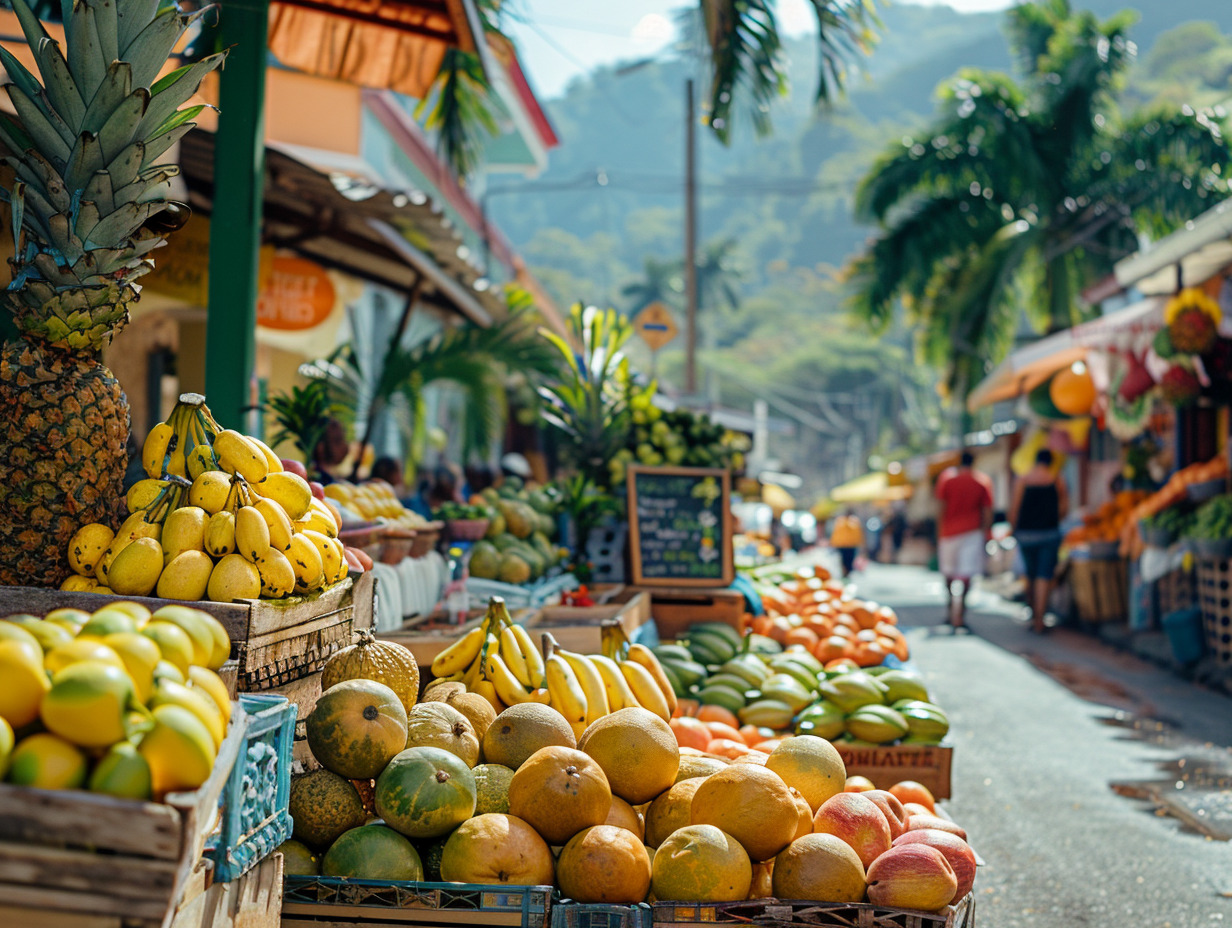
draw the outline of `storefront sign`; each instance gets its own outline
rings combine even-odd
[[[209,255],[211,224],[209,217],[194,215],[184,227],[168,238],[167,243],[153,251],[150,256],[155,266],[154,270],[140,279],[141,286],[193,306],[204,307],[208,306]],[[259,252],[258,287],[265,287],[274,257],[273,246],[263,246]]]
[[[337,297],[333,284],[325,270],[315,263],[295,256],[277,255],[273,260],[270,272],[261,291],[258,303],[258,324],[266,328],[297,331],[314,328],[331,315]]]
[[[730,512],[731,475],[726,469],[628,466],[627,479],[632,583],[637,585],[684,586],[727,586],[733,581],[734,573]]]

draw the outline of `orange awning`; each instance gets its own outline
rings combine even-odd
[[[304,72],[373,88],[387,89],[416,98],[424,98],[436,76],[448,47],[483,54],[475,39],[482,30],[471,0],[277,0],[270,5],[269,48],[282,64]]]

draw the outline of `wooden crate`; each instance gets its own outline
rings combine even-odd
[[[486,607],[473,609],[469,612],[467,621],[460,625],[445,625],[446,613],[436,612],[429,616],[414,618],[398,629],[382,632],[377,635],[380,640],[403,645],[409,649],[422,671],[430,667],[434,658],[464,634],[479,625],[486,613]],[[533,613],[531,609],[511,610],[511,616],[516,623],[524,624]],[[427,683],[428,679],[421,674],[421,683]]]
[[[140,802],[75,790],[59,791],[0,785],[0,925],[60,928],[167,928],[200,860],[207,837],[217,823],[220,797],[246,738],[246,719],[238,705],[208,781],[195,792],[168,795],[166,803]],[[39,912],[37,920],[25,913]]]
[[[902,928],[975,928],[975,896],[970,893],[956,905],[948,906],[936,913],[876,906],[865,903],[835,903],[769,899],[752,900],[743,902],[702,904],[663,902],[653,904],[653,928],[705,928],[717,924],[772,925],[778,928]]]
[[[209,612],[224,625],[232,642],[232,657],[238,661],[238,690],[243,691],[267,690],[317,671],[332,653],[351,642],[357,589],[350,577],[326,590],[307,596],[294,596],[281,600],[245,600],[227,604],[204,601],[186,602],[149,597],[123,597],[105,594],[68,592],[42,588],[0,587],[0,614],[23,612],[41,615],[58,608],[77,608],[92,612],[111,602],[126,600],[140,603],[154,611],[173,602]],[[362,587],[369,599],[366,609],[370,625],[372,585]]]
[[[609,626],[619,626],[629,640],[633,640],[636,630],[651,620],[651,595],[646,592],[638,592],[625,603],[587,607],[549,606],[541,608],[529,617],[524,623],[535,639],[541,632],[550,632],[561,646],[569,650],[586,654],[602,653],[602,630]]]
[[[1074,604],[1079,619],[1084,622],[1095,623],[1126,620],[1128,613],[1128,581],[1126,561],[1119,559],[1112,560],[1072,559],[1068,566],[1068,576]]]
[[[169,928],[280,928],[283,880],[283,855],[275,854],[238,879],[227,883],[211,883],[207,868],[197,868]]]
[[[691,624],[705,622],[722,622],[740,630],[747,605],[744,596],[740,592],[726,588],[703,589],[693,588],[654,588],[627,586],[617,595],[615,602],[626,603],[642,592],[650,596],[650,611],[660,639],[664,641],[674,640],[681,636]]]
[[[937,799],[951,798],[951,775],[953,748],[947,745],[884,745],[865,747],[853,747],[840,742],[835,745],[843,759],[848,776],[866,776],[877,788],[886,789],[900,780],[914,780],[926,786]]]

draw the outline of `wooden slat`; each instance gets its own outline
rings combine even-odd
[[[32,887],[87,892],[106,892],[120,897],[161,900],[164,906],[170,904],[177,869],[176,862],[95,853],[79,850],[69,850],[25,843],[0,842],[0,883],[26,884]]]
[[[27,928],[123,928],[120,916],[112,916],[81,913],[67,913],[40,908],[12,906],[0,904],[0,925]]]
[[[353,583],[348,577],[337,585],[310,599],[293,598],[288,601],[256,600],[251,602],[251,612],[243,639],[249,640],[281,630],[301,625],[319,616],[337,611],[352,603]]]
[[[92,846],[134,856],[177,861],[182,845],[183,821],[180,812],[167,805],[126,800],[80,791],[57,791],[0,785],[0,839],[48,845]]]
[[[103,892],[72,892],[13,884],[0,883],[0,896],[7,905],[103,915],[115,915],[132,919],[147,920],[159,925],[170,906],[167,900],[134,899]]]
[[[283,879],[283,859],[281,854],[275,854],[237,880],[227,883],[215,883],[205,891],[187,894],[170,924],[170,928],[279,928]]]
[[[327,926],[343,928],[354,928],[357,924],[377,928],[382,925],[403,926],[408,924],[429,925],[467,924],[472,925],[522,925],[521,911],[500,912],[460,909],[404,908],[284,902],[282,910],[282,925]]]

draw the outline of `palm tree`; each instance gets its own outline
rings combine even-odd
[[[682,264],[680,260],[662,260],[652,257],[645,257],[643,277],[624,286],[620,294],[628,299],[630,312],[634,314],[654,301],[672,305],[678,301],[683,289]]]
[[[961,397],[1008,351],[1024,316],[1038,331],[1067,327],[1080,319],[1079,292],[1084,283],[1109,273],[1115,261],[1136,249],[1139,231],[1162,232],[1197,214],[1227,188],[1222,176],[1230,154],[1220,130],[1208,114],[1155,108],[1121,117],[1115,97],[1134,52],[1126,33],[1134,15],[1124,12],[1102,22],[1088,12],[1073,12],[1068,0],[1043,0],[1007,11],[1009,37],[1022,77],[965,69],[943,90],[939,116],[921,137],[893,144],[859,184],[856,202],[857,216],[880,225],[877,236],[849,269],[855,312],[882,332],[894,321],[899,299],[917,330],[922,357],[945,371],[944,386]]]
[[[733,309],[739,305],[740,297],[737,286],[744,276],[735,255],[738,243],[732,237],[706,244],[697,258],[697,281],[700,303],[704,306],[714,308],[721,306]]]

